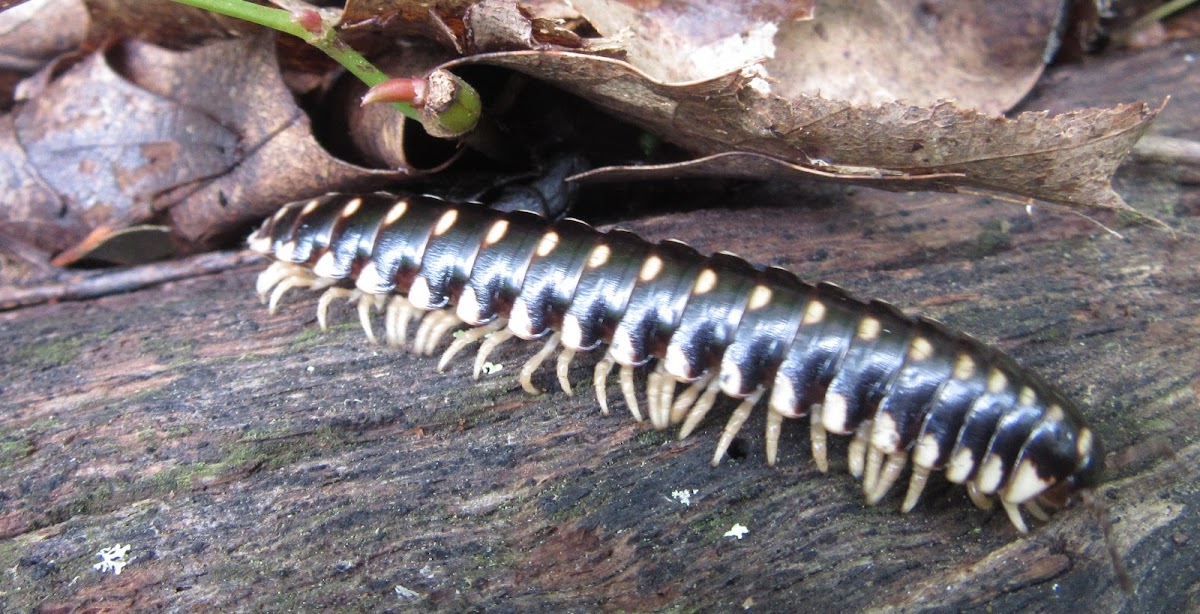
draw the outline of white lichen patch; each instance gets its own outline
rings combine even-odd
[[[692,502],[691,498],[698,493],[698,490],[692,489],[693,490],[681,489],[680,490],[676,490],[671,493],[671,498],[686,506],[690,506]]]
[[[734,537],[740,540],[747,534],[749,533],[749,529],[740,523],[736,523],[733,527],[722,536],[727,537]]]
[[[96,556],[101,558],[100,562],[93,565],[94,569],[102,573],[106,573],[111,571],[114,575],[120,575],[123,569],[128,563],[125,558],[131,548],[129,544],[123,545],[118,545],[107,547],[96,553]]]

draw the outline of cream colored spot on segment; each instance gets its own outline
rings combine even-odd
[[[334,252],[328,251],[320,257],[313,267],[313,273],[319,276],[327,278],[334,278],[336,275],[335,267],[336,263]]]
[[[730,364],[731,368],[727,368],[723,365],[718,377],[721,391],[728,396],[735,397],[741,392],[742,386],[742,380],[741,373],[737,366]]]
[[[717,280],[717,274],[711,269],[706,268],[699,274],[693,287],[692,294],[697,296],[705,294],[709,292],[716,286]]]
[[[273,221],[277,222],[283,218],[290,209],[286,207],[278,210],[276,212],[272,217]]]
[[[962,448],[952,455],[945,473],[946,479],[953,483],[962,483],[967,480],[975,466],[975,462],[971,450],[967,448]]]
[[[280,260],[288,261],[292,261],[297,244],[293,241],[288,241],[279,247],[275,253],[275,257]]]
[[[1065,415],[1060,405],[1056,404],[1052,404],[1047,409],[1043,419],[1045,422],[1056,423],[1063,421],[1065,419]]]
[[[857,330],[857,335],[860,339],[869,341],[878,338],[880,332],[882,327],[881,323],[878,319],[871,317],[867,317],[862,319]]]
[[[305,216],[312,213],[320,204],[320,199],[313,199],[308,202],[304,206],[300,213],[301,216]]]
[[[679,344],[673,343],[667,347],[663,364],[665,372],[677,378],[681,379],[686,377],[690,370],[690,363]]]
[[[508,329],[520,337],[525,338],[529,338],[533,336],[532,323],[528,302],[521,297],[518,297],[511,308]]]
[[[1030,459],[1024,459],[1019,464],[1002,498],[1009,503],[1019,504],[1028,501],[1054,484],[1053,480],[1042,479],[1037,472],[1036,467]]]
[[[771,393],[768,404],[770,409],[788,418],[799,418],[802,414],[797,409],[797,400],[794,387],[788,377],[781,373],[777,372],[771,389]]]
[[[900,435],[894,417],[886,413],[881,413],[875,418],[870,440],[872,445],[885,454],[894,454],[899,451]]]
[[[806,306],[802,322],[804,325],[811,325],[821,322],[825,317],[827,311],[825,305],[819,301],[813,300]]]
[[[406,214],[408,207],[408,202],[405,200],[400,200],[392,205],[385,217],[384,221],[384,225],[391,225],[395,223]]]
[[[822,414],[822,421],[827,431],[837,434],[848,434],[849,430],[846,423],[847,419],[848,402],[845,396],[837,393],[827,393],[824,399]]]
[[[953,378],[960,380],[966,380],[974,375],[976,368],[976,364],[973,358],[966,354],[959,354],[956,360],[953,370]]]
[[[912,453],[914,465],[928,469],[932,469],[935,465],[940,455],[940,446],[936,437],[932,433],[927,433],[919,439]]]
[[[409,290],[407,297],[410,303],[418,309],[425,310],[431,309],[430,302],[430,291],[427,280],[422,276],[417,276],[414,280]]]
[[[986,459],[982,465],[976,479],[976,483],[982,493],[989,494],[995,493],[999,487],[1003,477],[1003,469],[1001,457],[997,454],[991,454]]]
[[[1031,387],[1027,386],[1021,388],[1018,398],[1018,404],[1028,406],[1033,405],[1037,400],[1037,394]]]
[[[663,267],[663,261],[658,255],[650,255],[645,261],[639,273],[639,279],[643,281],[651,281],[659,275]]]
[[[1078,458],[1083,459],[1087,457],[1092,453],[1094,443],[1092,431],[1085,427],[1080,430],[1077,443],[1077,454]]]
[[[391,289],[378,273],[377,267],[375,261],[369,261],[362,269],[355,281],[355,286],[359,289],[370,294],[382,294],[387,292]]]
[[[634,355],[633,343],[628,330],[622,327],[615,331],[609,350],[610,355],[619,363],[623,365],[627,365],[636,362],[636,358]]]
[[[562,342],[564,346],[572,350],[577,350],[581,349],[583,332],[579,318],[573,314],[568,314],[563,317],[562,332]]]
[[[343,218],[348,218],[357,213],[363,202],[361,198],[354,198],[344,206],[340,215]]]
[[[918,362],[928,360],[933,354],[933,347],[930,341],[926,337],[917,336],[910,342],[909,355],[910,360]]]
[[[264,254],[270,253],[271,239],[262,232],[260,229],[249,238],[248,245],[249,249],[257,253]]]
[[[540,257],[544,257],[548,255],[554,250],[558,243],[560,238],[558,234],[552,230],[543,235],[536,249],[536,255]]]
[[[468,285],[463,290],[455,307],[455,312],[457,316],[467,324],[471,326],[479,326],[482,322],[477,295],[473,287]]]
[[[458,216],[458,210],[454,209],[446,210],[438,221],[433,231],[433,236],[440,236],[447,232],[456,223]]]
[[[990,393],[996,394],[1005,390],[1008,384],[1008,378],[1002,372],[997,369],[992,369],[990,373],[989,373],[987,385]]]
[[[602,244],[594,247],[589,257],[587,265],[589,268],[594,269],[606,264],[611,255],[611,249],[606,245]]]
[[[773,293],[769,287],[762,285],[756,285],[753,289],[747,307],[748,310],[752,311],[760,309],[770,303]]]
[[[509,228],[509,220],[501,219],[493,223],[485,237],[484,242],[485,245],[492,245],[500,241],[506,234]]]

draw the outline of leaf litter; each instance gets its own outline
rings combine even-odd
[[[1066,24],[1058,3],[965,1],[957,3],[885,0],[834,6],[785,1],[577,0],[573,3],[447,0],[413,3],[350,0],[343,9],[321,9],[339,19],[345,40],[367,52],[411,55],[431,41],[443,49],[408,65],[422,72],[440,55],[449,69],[488,66],[547,82],[681,148],[686,155],[658,165],[643,160],[609,161],[583,178],[593,180],[712,176],[831,181],[895,190],[973,191],[1071,206],[1128,209],[1109,184],[1112,173],[1158,112],[1138,103],[1051,115],[1034,113],[1004,116],[1034,85]],[[413,139],[404,129],[367,131],[336,152],[313,132],[349,113],[344,108],[309,119],[293,96],[321,97],[337,73],[325,62],[276,56],[276,49],[295,50],[295,42],[251,36],[223,19],[199,22],[184,48],[168,50],[132,39],[44,65],[12,112],[0,119],[0,149],[8,163],[0,232],[53,254],[77,245],[97,229],[159,222],[171,227],[174,244],[187,252],[219,244],[289,200],[329,190],[371,189],[424,174],[409,164],[404,149]],[[196,15],[194,9],[167,4],[139,13],[137,28],[118,16],[138,3],[127,0],[90,0],[91,38],[115,39],[121,32],[163,42],[149,32],[170,32]],[[289,0],[291,10],[311,5]],[[11,45],[0,35],[0,54]]]

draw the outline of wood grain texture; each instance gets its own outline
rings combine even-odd
[[[1188,611],[1200,608],[1200,439],[1200,345],[1193,340],[1200,321],[1200,189],[1173,181],[1168,169],[1130,164],[1119,179],[1126,200],[1173,225],[1177,233],[1106,217],[1121,238],[1084,219],[960,196],[840,192],[819,210],[786,206],[790,187],[726,194],[738,208],[662,216],[621,224],[651,238],[681,237],[703,251],[729,249],[752,261],[785,266],[809,280],[826,279],[944,321],[1002,347],[1077,398],[1120,467],[1098,493],[1113,519],[1115,540],[1138,589],[1131,596],[1119,592],[1095,518],[1085,510],[1070,510],[1020,537],[1002,515],[973,509],[960,488],[934,484],[913,514],[898,514],[899,493],[869,509],[845,469],[845,439],[833,444],[831,475],[821,476],[809,461],[806,427],[785,425],[778,468],[763,463],[762,411],[752,417],[729,459],[715,469],[707,464],[725,413],[683,443],[620,414],[598,415],[586,360],[573,369],[577,395],[525,396],[516,380],[517,367],[533,347],[514,345],[492,358],[506,369],[475,383],[461,358],[443,377],[434,375],[435,360],[366,344],[349,308],[336,311],[334,331],[316,332],[315,299],[292,296],[278,316],[269,316],[253,295],[254,267],[91,301],[39,306],[0,314],[0,566],[8,577],[0,598],[3,611],[224,610],[649,611],[653,610],[768,611]],[[1200,44],[1154,50],[1167,81],[1147,81],[1133,98],[1177,94],[1156,128],[1167,135],[1196,137],[1196,85],[1167,70]],[[96,551],[129,543],[128,565],[119,576],[96,572]],[[1148,60],[1135,56],[1074,69],[1119,75]],[[723,536],[736,523],[750,530],[741,540]],[[1040,96],[1071,80],[1060,70]],[[549,389],[554,379],[548,367],[534,380]]]

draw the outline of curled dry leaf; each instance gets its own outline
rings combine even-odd
[[[1140,104],[1071,112],[1051,117],[1041,113],[1024,113],[1013,119],[987,115],[942,101],[921,107],[896,102],[864,106],[812,96],[799,96],[789,100],[773,93],[772,83],[751,69],[700,82],[668,84],[653,79],[623,61],[565,52],[511,52],[475,56],[452,63],[501,66],[548,80],[698,155],[744,152],[778,159],[764,176],[776,176],[780,170],[793,166],[797,178],[808,178],[812,169],[822,176],[843,175],[847,182],[887,189],[915,189],[914,179],[935,179],[929,185],[945,191],[968,188],[1036,198],[1059,204],[1129,208],[1111,188],[1110,175],[1158,112]]]
[[[579,48],[586,42],[563,22],[562,3],[552,7],[544,3],[519,3],[513,0],[434,0],[419,2],[396,2],[392,0],[348,0],[340,21],[344,30],[353,34],[367,32],[390,37],[416,35],[436,42],[463,55],[490,51],[540,49],[552,45],[562,48]]]
[[[680,1],[646,4],[635,0],[574,0],[572,4],[602,35],[617,39],[626,51],[625,61],[658,81],[669,82],[695,81],[713,78],[760,61],[779,95],[790,99],[813,95],[863,106],[901,100],[918,106],[953,98],[961,107],[998,114],[1014,106],[1029,90],[1058,43],[1056,33],[1067,3],[1038,0],[929,2],[925,0],[882,0],[822,3],[814,9],[812,1],[770,0],[748,3],[737,0]]]
[[[76,48],[84,39],[89,17],[82,0],[33,0],[0,12],[0,108],[6,108],[12,103],[14,87],[21,79],[38,70],[56,56]],[[53,28],[46,27],[47,22],[55,24]]]

